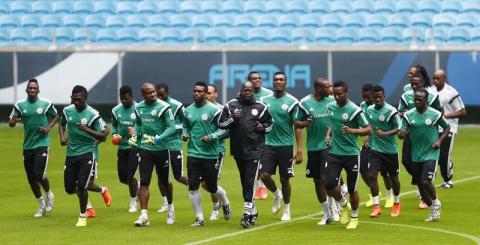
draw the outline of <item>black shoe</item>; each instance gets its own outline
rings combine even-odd
[[[257,220],[259,214],[257,213],[259,212],[255,213],[254,215],[249,215],[249,222],[253,227],[256,223],[256,219]]]
[[[230,220],[232,216],[232,212],[231,208],[229,204],[223,204],[222,207],[225,221],[226,220]]]
[[[251,224],[250,223],[250,215],[249,215],[245,213],[244,214],[240,221],[240,225],[245,229],[248,229],[249,228]]]

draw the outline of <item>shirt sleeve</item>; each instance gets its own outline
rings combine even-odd
[[[60,122],[62,125],[66,125],[67,123],[67,115],[65,109],[64,109],[62,114]]]
[[[267,107],[265,105],[265,107],[259,118],[259,121],[263,126],[265,130],[265,133],[269,133],[272,129],[273,123],[273,119]]]
[[[409,129],[411,125],[409,121],[408,117],[405,113],[402,117],[402,122],[400,128],[402,130],[407,130]]]
[[[101,132],[105,130],[106,124],[104,120],[100,117],[94,121],[92,127],[95,130],[99,132]]]
[[[46,114],[47,115],[53,117],[57,116],[57,111],[54,105],[53,104],[52,102],[47,109]]]
[[[355,122],[361,127],[365,127],[369,124],[367,119],[366,119],[365,115],[363,111],[360,111],[354,118]]]
[[[293,121],[299,120],[299,110],[300,112],[299,108],[298,103],[297,104],[293,106],[293,107],[290,111],[289,113],[292,120]]]
[[[405,112],[407,107],[407,106],[403,98],[403,95],[400,99],[398,107],[398,111],[401,112]]]
[[[465,106],[462,99],[461,98],[459,94],[458,94],[452,98],[449,102],[449,103],[452,107],[455,110],[453,111],[458,111],[465,108]]]
[[[308,110],[301,104],[299,104],[299,110],[297,120],[303,121],[306,120],[309,116]]]
[[[9,117],[10,119],[14,117],[14,116],[18,118],[21,118],[22,116],[22,114],[18,107],[15,105],[12,109],[12,110]]]
[[[443,128],[444,129],[448,127],[449,127],[449,125],[447,121],[446,120],[443,115],[442,115],[438,121],[437,120],[437,125]]]
[[[430,106],[435,109],[439,111],[442,111],[442,108],[439,97],[438,98],[438,94],[435,99]]]
[[[162,114],[161,117],[163,121],[166,125],[167,127],[159,136],[160,139],[164,139],[175,133],[175,122],[171,108],[166,109]]]

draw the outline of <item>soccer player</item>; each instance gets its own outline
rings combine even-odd
[[[440,102],[443,109],[444,117],[450,125],[450,131],[443,143],[440,149],[440,153],[439,164],[442,176],[444,181],[441,186],[443,188],[448,189],[453,187],[452,179],[453,169],[453,163],[451,159],[451,153],[453,146],[455,136],[458,130],[458,121],[460,117],[466,117],[467,112],[460,96],[456,89],[447,83],[447,78],[444,70],[440,69],[434,72],[434,85],[438,93]]]
[[[119,95],[121,103],[116,106],[112,109],[112,142],[114,145],[118,145],[117,156],[117,171],[120,182],[128,186],[129,190],[130,200],[129,208],[128,210],[130,213],[137,212],[137,203],[138,181],[134,176],[138,166],[138,151],[135,147],[131,147],[128,143],[130,137],[129,128],[135,127],[136,118],[135,109],[135,105],[136,103],[133,98],[133,92],[131,86],[125,85],[119,89]]]
[[[236,162],[240,175],[244,205],[244,214],[240,221],[240,225],[245,229],[255,225],[258,214],[255,204],[254,195],[256,178],[257,178],[260,165],[260,159],[265,146],[265,135],[271,131],[273,122],[270,114],[265,105],[254,98],[254,86],[252,82],[247,81],[242,85],[240,93],[236,98],[229,101],[226,106],[235,120],[230,125],[230,151]]]
[[[183,104],[177,100],[171,97],[169,93],[169,88],[167,84],[163,83],[156,84],[156,91],[159,99],[163,100],[170,105],[175,121],[175,132],[169,139],[170,162],[174,179],[180,183],[188,186],[188,180],[183,171],[182,137],[183,114],[184,108]],[[158,185],[162,196],[163,202],[163,206],[157,212],[166,212],[168,205],[165,188],[159,181]],[[170,187],[168,188],[173,188],[172,182]]]
[[[54,208],[54,195],[50,188],[49,180],[46,173],[48,162],[48,158],[50,141],[50,137],[49,133],[51,129],[58,122],[59,118],[57,111],[51,102],[38,96],[40,91],[37,79],[30,79],[26,86],[27,99],[20,100],[14,105],[9,118],[9,126],[14,128],[19,121],[23,121],[24,131],[23,154],[24,166],[29,184],[32,192],[39,204],[39,208],[33,217],[41,217]],[[42,194],[41,187],[45,192],[45,199]]]
[[[400,138],[404,137],[408,134],[412,143],[412,170],[414,182],[419,188],[422,199],[428,206],[430,213],[424,222],[430,222],[440,220],[441,201],[437,198],[435,187],[432,182],[435,176],[436,166],[439,159],[441,145],[449,133],[450,127],[442,115],[440,111],[436,110],[428,105],[428,92],[423,89],[419,90],[414,88],[415,92],[414,99],[415,107],[403,114],[403,118],[402,129],[399,133]],[[439,138],[438,127],[443,127],[443,132]]]
[[[307,151],[308,159],[306,169],[306,174],[307,178],[312,178],[315,186],[316,196],[322,207],[324,212],[323,218],[316,224],[320,225],[326,225],[334,221],[334,216],[338,216],[338,212],[331,213],[327,194],[324,187],[325,177],[325,166],[328,154],[328,147],[325,141],[330,123],[326,106],[326,105],[335,100],[330,95],[331,82],[325,79],[319,78],[313,84],[314,89],[313,94],[306,96],[300,100],[300,111],[298,120],[295,125],[299,128],[307,128]]]
[[[366,163],[368,168],[369,186],[373,200],[373,207],[369,217],[377,217],[381,215],[382,211],[379,204],[379,190],[377,178],[379,171],[384,179],[391,181],[392,189],[392,199],[394,199],[392,205],[391,216],[395,217],[400,214],[400,185],[398,177],[399,169],[397,143],[395,137],[401,124],[401,120],[395,107],[385,102],[384,88],[378,85],[372,88],[374,104],[369,106],[365,112],[367,118],[371,126],[372,130],[369,143],[371,148],[369,155],[369,161]]]
[[[274,94],[262,98],[261,100],[267,107],[273,118],[274,123],[272,127],[272,131],[266,135],[266,146],[261,161],[260,175],[267,188],[274,193],[275,198],[271,213],[279,213],[281,206],[281,200],[283,199],[285,205],[282,213],[281,221],[286,221],[291,220],[290,203],[291,191],[291,187],[289,179],[294,176],[293,163],[299,164],[302,160],[302,147],[301,131],[294,130],[294,124],[297,120],[299,108],[297,99],[286,92],[287,76],[282,72],[276,72],[273,77]],[[279,170],[280,180],[282,187],[281,192],[277,187],[275,182],[270,175],[275,175],[277,166]],[[293,154],[294,148],[294,133],[296,142],[297,150],[295,155]]]
[[[87,226],[86,215],[86,208],[88,200],[88,195],[87,188],[95,166],[94,159],[96,141],[104,141],[108,134],[107,126],[105,125],[98,112],[87,104],[88,93],[85,87],[78,85],[73,88],[71,96],[72,104],[64,108],[59,129],[60,135],[61,145],[67,145],[67,150],[64,171],[64,186],[67,193],[72,194],[76,193],[79,199],[80,209],[80,214],[76,226]]]
[[[175,121],[169,104],[161,100],[157,99],[157,93],[154,85],[150,83],[144,83],[141,88],[144,100],[136,104],[134,109],[136,118],[135,127],[135,135],[129,139],[129,144],[132,145],[138,144],[138,148],[140,159],[139,163],[140,177],[140,186],[139,193],[141,209],[141,214],[133,224],[137,227],[144,227],[150,224],[148,217],[149,186],[151,181],[154,166],[160,183],[165,187],[168,205],[167,210],[167,217],[166,224],[173,224],[175,221],[175,217],[173,199],[173,189],[169,179],[169,169],[170,163],[169,142],[170,136],[175,133]]]
[[[228,112],[224,113],[220,108],[207,100],[208,85],[205,82],[199,81],[195,83],[193,90],[193,97],[194,103],[185,109],[185,118],[183,124],[183,140],[188,142],[187,151],[188,155],[187,160],[187,165],[189,185],[189,196],[197,219],[191,224],[192,228],[205,225],[201,203],[201,196],[199,191],[200,181],[205,181],[207,186],[208,191],[218,197],[222,203],[222,207],[225,220],[230,220],[232,212],[229,201],[224,189],[217,185],[218,172],[219,168],[218,159],[218,136],[225,132],[221,129],[227,127],[233,121]]]
[[[340,224],[348,224],[346,229],[355,229],[358,225],[358,216],[359,196],[357,190],[357,180],[360,167],[359,156],[360,152],[357,143],[358,136],[365,136],[370,134],[371,129],[360,107],[359,107],[348,99],[348,85],[343,81],[336,81],[333,86],[333,93],[335,101],[328,104],[327,108],[331,125],[330,131],[332,135],[327,135],[326,143],[332,145],[327,159],[326,168],[326,177],[325,186],[328,194],[333,197],[339,202],[342,208]],[[342,196],[338,184],[342,169],[346,170],[348,191],[350,198],[350,203]]]
[[[269,89],[262,87],[262,80],[260,75],[258,71],[250,71],[247,77],[247,81],[249,81],[253,83],[255,92],[255,100],[259,100],[263,97],[274,94],[272,93],[274,92]],[[268,198],[268,193],[266,189],[265,185],[261,179],[262,178],[258,178],[257,182],[258,190],[257,190],[255,195],[255,199],[262,200],[264,200]]]

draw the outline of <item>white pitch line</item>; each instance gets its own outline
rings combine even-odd
[[[217,240],[219,240],[240,235],[266,229],[272,227],[284,224],[287,224],[298,221],[312,218],[319,215],[323,214],[323,212],[316,213],[305,215],[300,217],[294,218],[290,221],[285,222],[279,221],[249,229],[240,230],[236,232],[229,233],[213,237],[202,240],[196,241],[190,243],[186,243],[186,245],[194,245],[208,243]],[[454,181],[455,184],[471,181],[473,180],[480,179],[480,175],[466,178]],[[411,194],[416,193],[416,190],[412,190],[406,192],[400,193],[400,196],[408,195]],[[361,202],[359,205],[365,204],[365,202]]]

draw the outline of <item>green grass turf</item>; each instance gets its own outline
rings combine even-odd
[[[147,228],[134,228],[133,223],[139,213],[131,214],[127,212],[129,200],[127,188],[118,181],[116,169],[116,148],[110,144],[110,138],[100,146],[100,162],[98,183],[109,187],[113,198],[112,208],[105,207],[99,193],[90,193],[90,198],[97,212],[97,217],[88,221],[88,227],[78,228],[74,226],[79,212],[77,196],[68,196],[63,189],[63,165],[66,149],[60,146],[56,129],[52,130],[52,140],[48,170],[51,185],[56,197],[56,205],[53,212],[42,218],[33,218],[37,204],[28,186],[22,163],[22,126],[12,129],[4,125],[0,125],[0,146],[2,158],[0,169],[2,175],[0,187],[0,209],[2,213],[0,220],[0,240],[2,244],[157,244],[180,244],[194,242],[236,232],[243,232],[236,235],[208,242],[218,244],[238,244],[242,243],[275,244],[291,243],[304,244],[334,243],[339,244],[407,244],[428,242],[438,244],[471,244],[475,242],[459,236],[421,228],[431,228],[467,234],[480,239],[479,197],[474,194],[480,187],[480,178],[457,184],[450,190],[438,190],[438,195],[442,203],[442,218],[439,222],[426,224],[423,220],[429,212],[417,208],[417,199],[414,194],[402,196],[402,211],[398,218],[389,217],[389,210],[384,209],[384,214],[380,218],[374,219],[368,217],[370,209],[362,206],[360,210],[360,225],[356,231],[348,231],[340,224],[320,227],[316,225],[321,215],[295,220],[300,217],[321,212],[320,206],[316,200],[312,181],[305,178],[305,162],[295,167],[296,177],[292,179],[292,222],[279,224],[280,214],[271,215],[272,195],[266,200],[257,202],[260,215],[256,228],[245,233],[239,223],[243,208],[238,172],[232,158],[228,156],[225,161],[220,183],[227,191],[233,207],[234,217],[228,222],[221,220],[213,223],[208,221],[204,227],[194,228],[189,227],[194,218],[186,186],[174,183],[174,200],[176,212],[176,223],[172,225],[165,225],[166,215],[155,212],[161,205],[161,198],[156,185],[151,185],[151,197],[149,207],[151,226]],[[454,181],[480,175],[479,150],[480,128],[467,128],[463,127],[456,139],[453,156],[455,164]],[[210,215],[211,208],[208,194],[202,190],[203,208],[206,218]],[[409,184],[409,178],[402,167],[401,180],[403,192],[415,189]],[[359,184],[361,201],[366,201],[368,192],[363,181]],[[412,227],[387,226],[395,224],[407,225]],[[441,179],[439,173],[435,183],[440,183]],[[273,223],[265,229],[260,228]]]

